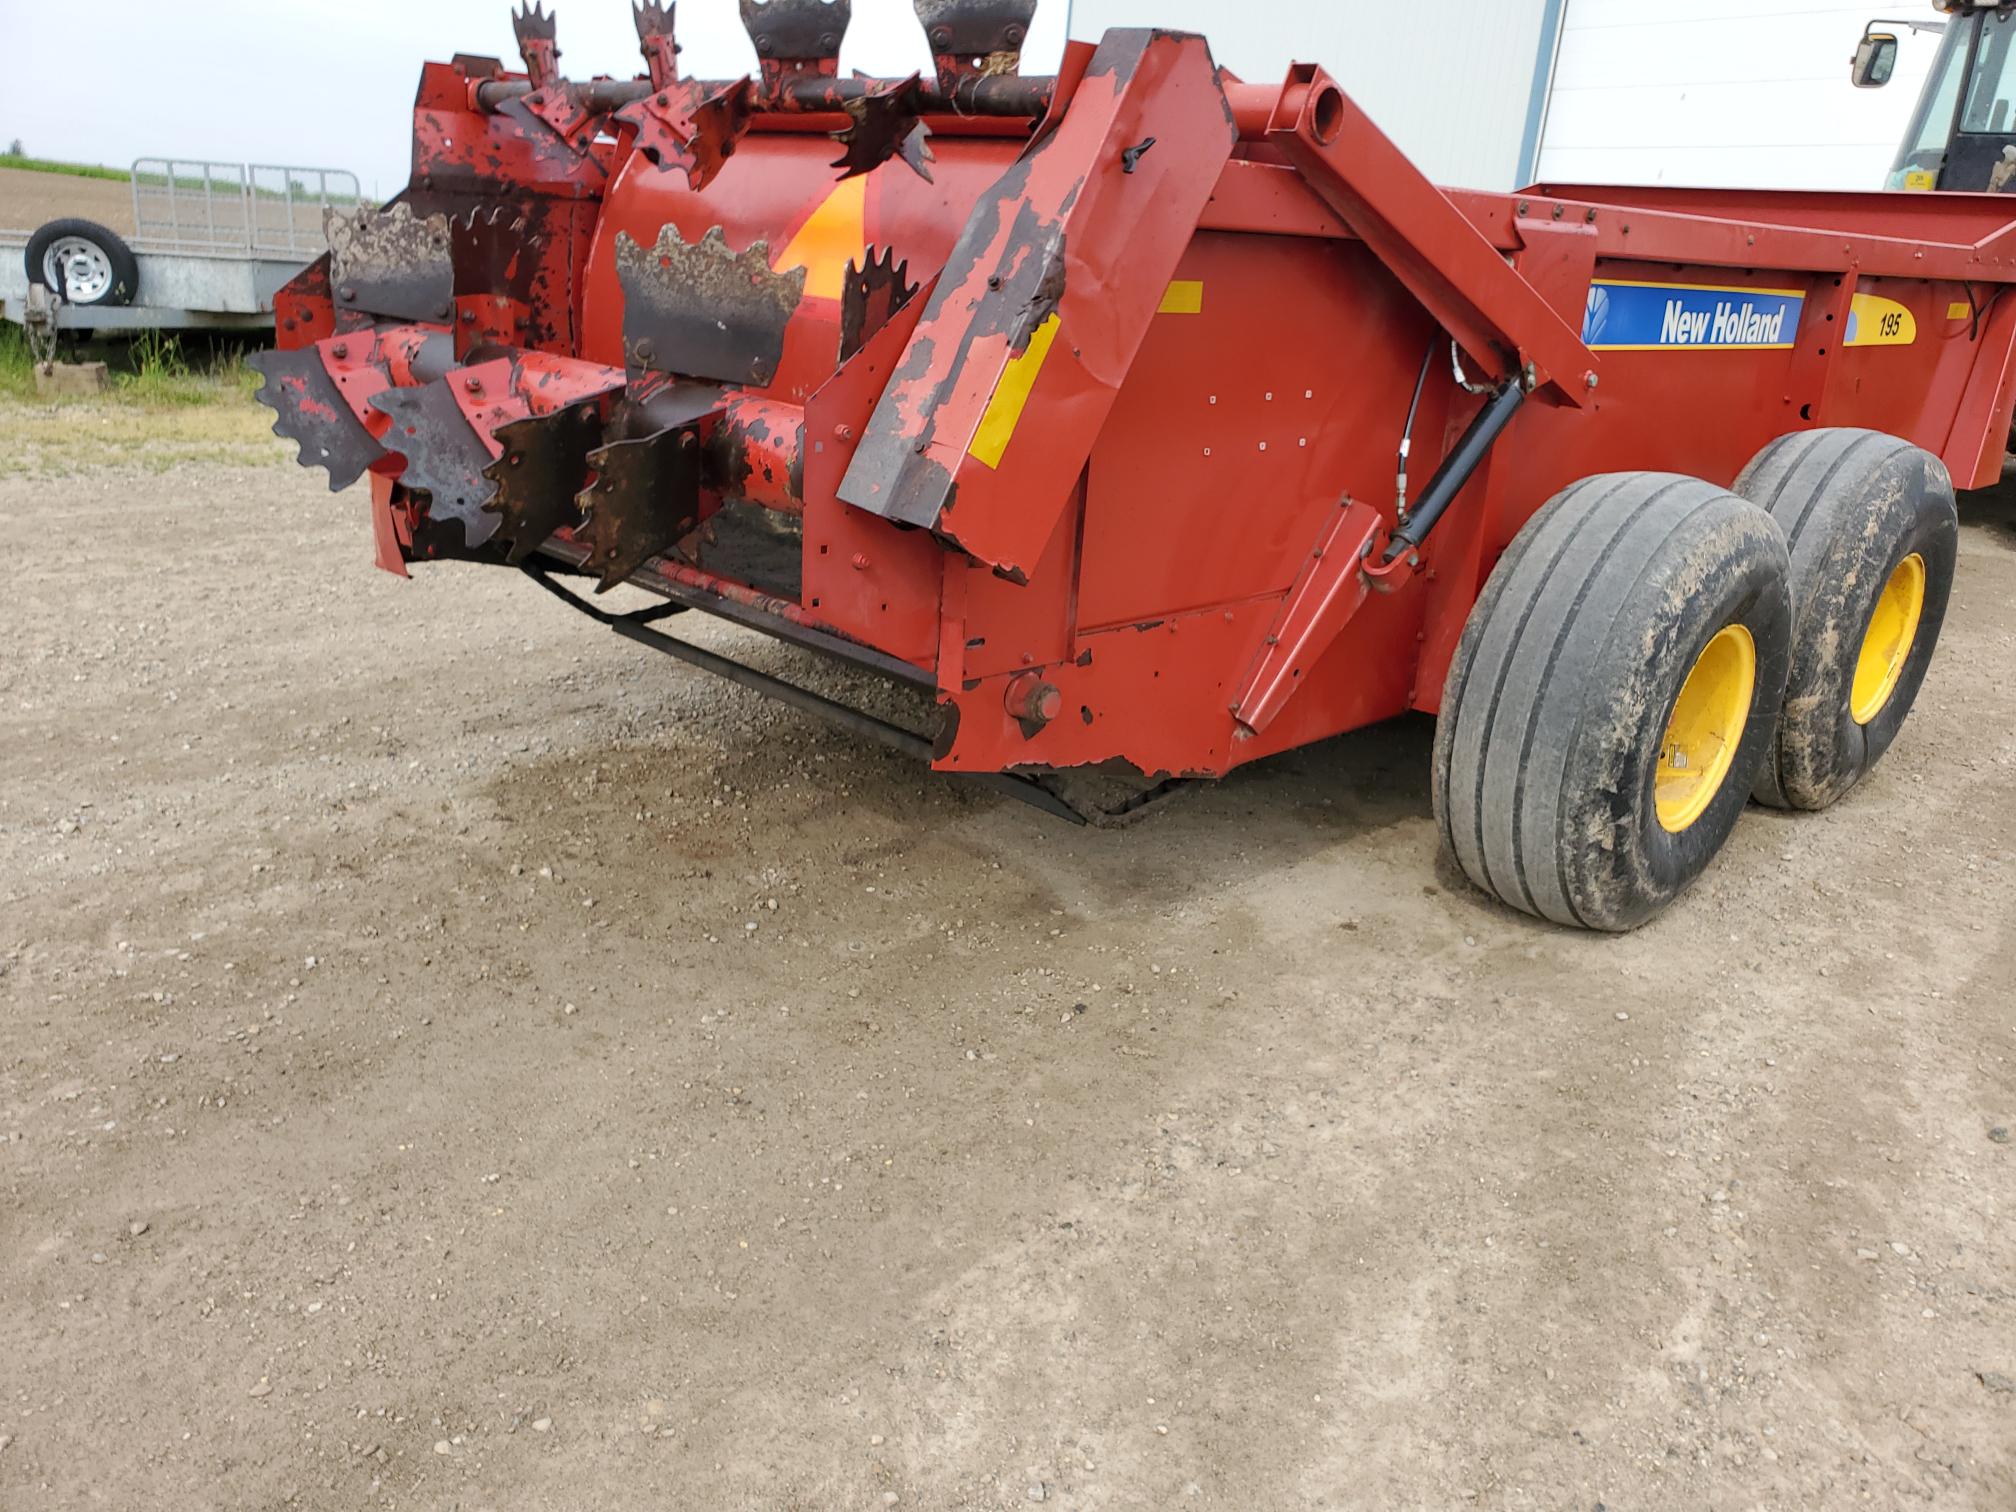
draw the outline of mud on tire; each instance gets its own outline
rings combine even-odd
[[[1471,881],[1513,907],[1565,925],[1619,931],[1635,927],[1673,901],[1713,860],[1740,815],[1766,750],[1787,671],[1791,620],[1783,533],[1762,510],[1704,481],[1670,474],[1627,473],[1590,477],[1555,496],[1514,538],[1470,616],[1447,678],[1435,743],[1433,799],[1444,842]],[[1717,685],[1736,715],[1718,732],[1692,768],[1674,768],[1667,748],[1683,689],[1697,668],[1727,660],[1748,658],[1747,686],[1726,680]],[[1692,783],[1685,806],[1668,801]]]
[[[1734,490],[1770,512],[1787,534],[1795,626],[1788,686],[1770,750],[1754,789],[1759,801],[1782,808],[1824,809],[1847,793],[1882,757],[1907,718],[1935,650],[1950,594],[1957,554],[1958,522],[1951,479],[1937,457],[1896,437],[1868,430],[1824,429],[1785,435],[1764,448],[1735,481]]]

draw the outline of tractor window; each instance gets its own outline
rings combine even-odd
[[[2016,131],[2016,45],[2016,27],[2009,24],[2009,12],[2003,11],[1983,27],[1972,71],[1967,103],[1958,129],[1968,133],[2004,134]]]
[[[1916,107],[1888,182],[1890,189],[1930,188],[1942,168],[1959,104],[1961,81],[1967,70],[1974,27],[1958,21],[1946,30],[1930,77]]]

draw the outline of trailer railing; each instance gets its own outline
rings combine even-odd
[[[165,251],[207,254],[267,255],[307,260],[327,249],[322,217],[327,209],[353,210],[362,200],[356,175],[340,170],[294,166],[142,157],[131,165],[135,240]]]

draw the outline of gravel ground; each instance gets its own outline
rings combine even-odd
[[[1073,832],[617,640],[501,572],[439,567],[406,584],[372,570],[362,493],[333,497],[293,467],[206,463],[0,477],[0,514],[20,545],[0,612],[0,1507],[732,1508],[2009,1508],[2016,1503],[2016,507],[1972,501],[1948,637],[1909,730],[1863,790],[1823,817],[1752,811],[1704,884],[1659,923],[1620,940],[1550,930],[1483,901],[1434,852],[1426,721],[1405,721],[1267,763],[1121,834]],[[725,625],[680,630],[857,697],[889,698]]]

